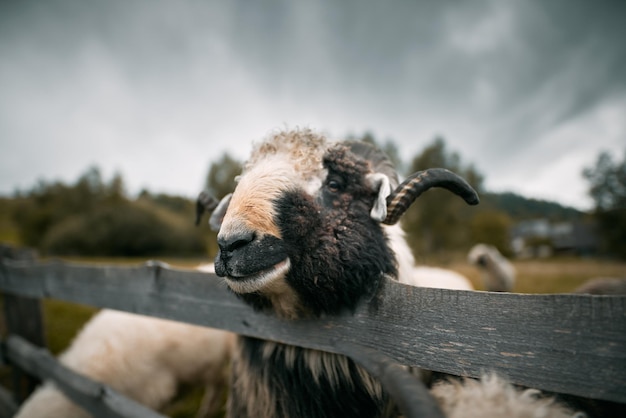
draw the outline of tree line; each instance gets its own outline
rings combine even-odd
[[[18,244],[35,248],[45,255],[115,256],[189,255],[206,253],[206,243],[202,232],[193,226],[194,204],[185,198],[163,195],[152,195],[146,190],[133,200],[125,193],[123,179],[118,173],[109,181],[104,181],[98,168],[92,166],[73,184],[41,181],[28,192],[18,194],[10,202],[5,199],[3,203],[12,207],[10,213],[17,232]]]
[[[216,254],[215,234],[205,222],[198,227],[193,226],[195,202],[186,198],[143,191],[134,199],[125,192],[123,177],[118,174],[106,182],[97,167],[91,167],[72,184],[41,181],[30,190],[0,200],[0,239],[35,248],[47,255],[116,256],[212,256]],[[626,259],[626,154],[623,161],[615,161],[606,153],[600,154],[594,167],[586,168],[582,174],[590,183],[590,193],[597,205],[592,214],[585,214],[552,202],[538,201],[510,193],[490,193],[484,189],[484,178],[473,165],[464,163],[459,154],[448,149],[444,138],[436,138],[410,161],[403,161],[393,141],[378,143],[372,134],[367,133],[358,139],[381,146],[404,175],[430,167],[445,167],[463,176],[481,195],[481,204],[470,208],[460,199],[447,192],[435,189],[425,194],[407,212],[402,222],[412,249],[420,260],[425,256],[453,251],[466,251],[476,242],[490,243],[508,255],[511,225],[521,220],[541,217],[557,221],[589,218],[597,223],[604,251]],[[210,164],[205,181],[206,189],[219,199],[234,189],[236,175],[241,172],[241,163],[226,153]]]

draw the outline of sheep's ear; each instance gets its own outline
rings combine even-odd
[[[375,220],[381,222],[387,217],[387,198],[391,193],[391,188],[388,176],[382,173],[371,173],[366,176],[366,180],[370,189],[377,191],[377,197],[370,212],[370,216]]]
[[[196,219],[195,224],[198,226],[204,213],[213,211],[217,207],[218,203],[217,199],[211,195],[208,191],[202,191],[199,195],[196,202]]]
[[[209,220],[209,224],[212,230],[217,232],[220,228],[223,221],[224,216],[228,208],[232,196],[232,192],[223,197],[213,212]]]

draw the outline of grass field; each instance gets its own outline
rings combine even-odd
[[[517,279],[514,291],[521,293],[567,293],[589,278],[602,276],[607,277],[626,277],[626,262],[621,262],[576,258],[553,258],[542,260],[519,260],[514,262],[517,272]],[[96,312],[95,308],[53,300],[45,300],[44,305],[44,319],[48,348],[56,354],[63,350],[83,324]],[[198,406],[202,392],[196,388],[185,388],[184,392],[171,407],[163,412],[168,416],[180,418],[194,416],[193,412]],[[436,264],[456,271],[469,278],[477,289],[483,289],[479,271],[465,261],[462,256],[445,258],[438,263],[433,263],[428,260],[419,260],[427,264]],[[67,261],[109,264],[131,265],[144,263],[147,259],[73,258]],[[208,259],[171,259],[165,258],[161,260],[177,267],[190,268],[209,261]],[[8,371],[4,369],[0,374],[2,381],[6,384]],[[1,330],[3,335],[7,334],[3,326]]]

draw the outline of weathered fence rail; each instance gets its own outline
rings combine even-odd
[[[226,290],[226,286],[214,275],[195,271],[171,269],[159,262],[133,267],[83,265],[54,262],[39,263],[4,260],[0,267],[0,292],[34,298],[52,298],[127,311],[228,330],[245,335],[316,349],[345,354],[346,347],[355,345],[375,350],[399,363],[457,375],[477,377],[486,371],[494,370],[508,376],[512,382],[546,390],[626,404],[626,296],[557,295],[535,295],[460,291],[411,287],[393,282],[385,282],[376,296],[362,304],[356,311],[333,317],[302,321],[288,321],[255,312]]]

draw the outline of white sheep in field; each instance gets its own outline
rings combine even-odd
[[[399,185],[397,173],[390,162],[382,152],[364,143],[332,143],[308,129],[276,133],[254,147],[232,194],[224,198],[213,214],[211,223],[219,227],[218,240],[219,252],[215,261],[215,271],[238,297],[258,310],[267,311],[289,320],[329,315],[352,310],[367,296],[376,292],[382,280],[389,279],[410,283],[414,281],[413,260],[397,222],[401,215],[420,194],[432,187],[443,187],[461,196],[469,203],[477,203],[477,195],[464,180],[446,170],[437,169],[416,173]],[[227,416],[232,418],[253,417],[396,417],[399,413],[393,402],[377,380],[350,359],[344,356],[241,336],[237,340],[233,358]],[[501,380],[484,379],[476,383],[442,383],[435,393],[448,416],[460,416],[466,395],[473,397],[474,411],[481,410],[480,417],[568,416],[569,412],[557,405],[544,403]],[[525,414],[529,408],[536,410],[534,415]]]
[[[516,272],[514,267],[495,247],[490,245],[479,243],[472,247],[468,254],[468,261],[472,264],[476,265],[481,271],[484,285],[486,290],[492,291],[511,292],[515,284],[515,280]]]
[[[227,381],[227,372],[234,335],[224,331],[112,310],[105,309],[96,314],[83,328],[66,351],[60,355],[60,362],[67,367],[92,379],[106,384],[122,394],[154,410],[162,409],[175,395],[180,384],[195,384],[207,387],[202,407],[197,416],[209,416],[221,406],[220,394]],[[49,381],[40,387],[22,404],[16,418],[55,418],[59,417],[86,418],[92,416],[70,401]]]

